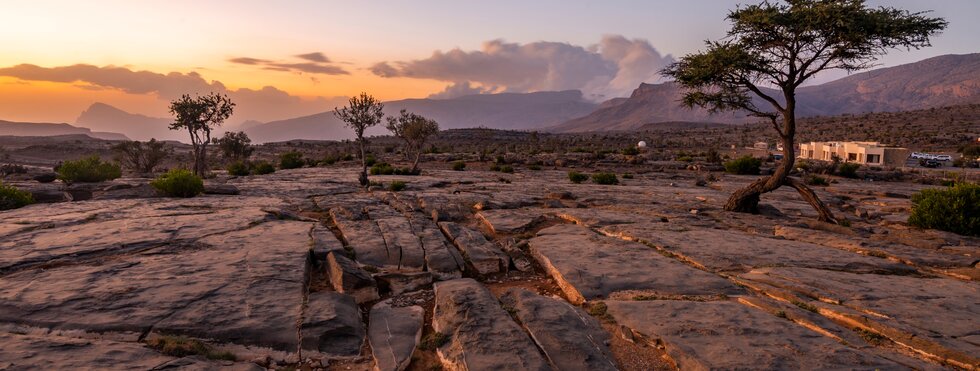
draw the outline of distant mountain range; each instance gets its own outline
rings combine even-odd
[[[798,102],[797,115],[801,117],[880,112],[903,111],[963,104],[980,103],[980,54],[944,55],[909,64],[863,72],[824,84],[800,88],[797,93]],[[754,119],[738,113],[711,115],[703,109],[687,109],[678,103],[685,91],[676,84],[668,82],[661,84],[641,84],[628,99],[618,98],[605,102],[589,115],[571,120],[549,129],[556,132],[578,132],[616,130],[634,130],[646,124],[683,121],[696,122],[743,123]]]
[[[104,103],[94,103],[75,120],[76,124],[95,130],[122,133],[134,140],[146,141],[152,138],[159,140],[187,140],[187,133],[169,130],[168,126],[173,119],[156,118],[138,114],[129,113]]]
[[[409,99],[385,102],[385,113],[392,116],[404,109],[435,119],[442,129],[485,127],[495,129],[570,132],[651,129],[659,123],[674,128],[684,122],[736,124],[757,120],[740,113],[710,114],[702,109],[689,109],[678,104],[685,91],[674,82],[657,84],[641,84],[629,97],[612,99],[598,104],[583,99],[582,93],[576,90],[554,92],[512,93],[472,95],[449,99]],[[913,110],[954,105],[980,103],[980,54],[938,56],[915,63],[863,72],[824,84],[799,88],[797,115],[802,117]],[[16,132],[38,135],[82,134],[79,130],[92,129],[90,135],[120,138],[124,135],[135,140],[186,140],[186,133],[168,130],[171,119],[132,114],[103,103],[95,103],[79,115],[75,127],[65,124],[49,124],[45,127],[31,127],[17,126]],[[222,130],[244,130],[257,143],[302,139],[321,140],[352,139],[353,133],[329,111],[317,114],[263,123],[250,120],[237,125],[225,124]],[[387,130],[380,126],[369,130],[367,135],[388,135]],[[0,126],[0,135],[15,132],[9,122],[7,127]]]
[[[87,128],[73,126],[66,123],[31,123],[6,121],[0,120],[0,135],[7,136],[30,136],[34,137],[39,136],[85,135],[93,138],[109,140],[130,140],[126,136],[118,133],[100,132],[95,132]]]
[[[472,95],[449,99],[410,99],[384,102],[386,115],[396,115],[402,108],[438,121],[441,129],[449,129],[483,127],[497,129],[522,130],[538,130],[559,124],[569,119],[586,115],[596,108],[597,104],[584,100],[581,91],[572,90],[556,92],[511,93]],[[353,133],[337,119],[332,111],[296,118],[271,122],[246,128],[245,132],[256,142],[271,142],[298,139],[340,140],[353,138]],[[390,133],[382,127],[376,127],[368,130],[367,135],[386,135]]]

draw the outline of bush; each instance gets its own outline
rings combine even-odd
[[[621,152],[623,155],[632,156],[638,155],[640,152],[638,148],[636,147],[626,147],[628,148],[624,148]]]
[[[724,165],[726,172],[739,175],[758,175],[760,172],[760,167],[762,163],[762,160],[748,155],[724,163]]]
[[[13,186],[6,185],[0,182],[0,210],[7,210],[19,208],[31,204],[35,202],[30,192],[23,191]]]
[[[452,164],[452,170],[457,171],[461,171],[465,170],[467,164],[463,161],[457,161]]]
[[[509,165],[505,165],[500,167],[499,171],[505,173],[514,173],[514,169],[513,167]]]
[[[246,176],[250,174],[249,166],[246,162],[238,160],[228,165],[227,170],[229,175],[238,176]]]
[[[963,235],[980,236],[980,185],[973,183],[961,182],[947,189],[927,189],[913,195],[911,199],[913,206],[908,222],[913,226],[943,230]]]
[[[101,182],[118,178],[121,176],[121,167],[117,164],[103,161],[97,156],[93,156],[74,161],[66,161],[56,168],[58,175],[58,179],[70,184],[76,182]]]
[[[489,169],[490,171],[499,172],[501,169],[500,165],[496,164],[492,164]]]
[[[263,175],[273,173],[275,172],[275,167],[271,164],[265,161],[258,161],[252,164],[251,173],[257,175]]]
[[[568,172],[568,177],[571,182],[578,184],[583,182],[588,179],[590,179],[588,175],[573,171]]]
[[[181,169],[173,169],[151,182],[151,185],[169,197],[182,197],[186,198],[196,196],[204,191],[203,180],[189,171]]]
[[[382,162],[380,163],[376,163],[371,166],[369,171],[371,175],[391,175],[395,173],[395,168],[389,164]]]
[[[280,161],[279,165],[280,169],[294,169],[303,167],[305,164],[302,153],[298,152],[287,152],[280,155]]]
[[[615,185],[620,183],[615,173],[596,173],[591,175],[593,183],[604,185]]]
[[[537,171],[541,170],[541,166],[536,164],[531,164],[533,165],[528,165],[527,168],[528,170]]]
[[[634,175],[630,173],[624,173],[622,176],[623,179],[633,179],[634,177]]]
[[[407,186],[405,182],[401,181],[392,181],[389,185],[389,190],[393,192],[398,192],[404,190]]]
[[[838,175],[848,178],[857,178],[856,171],[860,168],[861,164],[851,163],[841,163],[838,168]]]
[[[365,162],[366,166],[371,167],[378,163],[376,159],[373,154],[367,154],[365,158]]]
[[[828,186],[829,184],[828,180],[825,178],[815,175],[810,175],[805,178],[805,183],[809,185],[822,186]]]
[[[118,154],[117,159],[125,166],[139,173],[144,174],[152,173],[154,168],[156,168],[172,151],[167,150],[164,142],[158,141],[152,139],[145,143],[137,141],[122,142],[112,147]]]

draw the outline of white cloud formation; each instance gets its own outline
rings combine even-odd
[[[629,40],[622,36],[610,35],[602,38],[598,44],[587,47],[558,42],[508,43],[502,40],[486,41],[480,50],[466,51],[458,48],[447,51],[435,51],[429,58],[409,61],[381,62],[369,68],[374,74],[384,77],[399,77],[433,79],[450,82],[445,91],[435,94],[441,97],[449,97],[454,92],[473,94],[472,82],[484,87],[500,87],[480,92],[494,92],[498,91],[515,92],[582,90],[586,97],[598,100],[627,95],[642,82],[660,81],[658,71],[673,61],[673,57],[661,55],[648,41],[640,39]]]
[[[469,95],[494,93],[498,89],[478,86],[474,86],[470,81],[463,81],[450,84],[442,91],[430,95],[426,98],[435,99],[449,99]]]

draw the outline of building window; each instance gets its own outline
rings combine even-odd
[[[858,154],[856,153],[848,153],[848,161],[854,161],[854,162],[858,161]]]
[[[881,155],[873,154],[868,154],[867,157],[867,163],[880,163],[881,161]]]

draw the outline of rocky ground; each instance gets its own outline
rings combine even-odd
[[[62,196],[75,202],[41,203],[0,214],[0,369],[243,369],[463,370],[842,369],[975,369],[980,367],[980,239],[908,228],[909,196],[924,185],[844,180],[816,190],[850,226],[816,223],[814,212],[789,188],[764,197],[764,215],[729,214],[720,208],[729,193],[755,177],[724,175],[702,187],[695,184],[704,174],[683,170],[640,173],[616,186],[569,183],[565,171],[518,169],[517,173],[433,170],[416,177],[376,176],[378,182],[407,181],[404,192],[359,191],[353,168],[307,168],[261,176],[211,179],[208,195],[190,199],[155,198],[142,179],[122,179]]]

